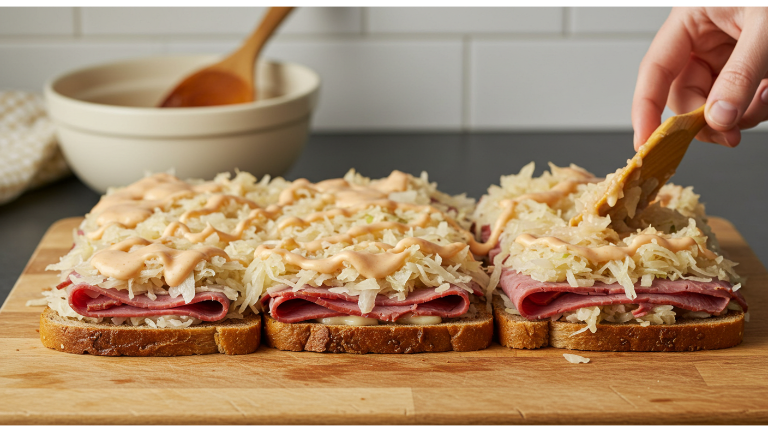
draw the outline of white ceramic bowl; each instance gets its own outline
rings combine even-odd
[[[61,148],[71,168],[82,181],[98,192],[104,192],[107,187],[127,185],[143,177],[146,172],[159,172],[174,169],[177,177],[210,179],[219,172],[239,170],[249,172],[259,177],[265,174],[279,175],[289,168],[301,152],[308,135],[310,116],[317,101],[320,79],[315,72],[299,64],[264,62],[257,65],[257,87],[259,99],[252,103],[211,107],[181,108],[158,108],[154,107],[171,87],[185,76],[201,67],[214,63],[218,57],[209,55],[187,55],[144,58],[117,62],[85,68],[63,74],[48,81],[45,87],[45,97],[49,114],[55,123]]]

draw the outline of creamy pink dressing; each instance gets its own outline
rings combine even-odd
[[[524,200],[528,199],[551,206],[572,193],[576,192],[578,185],[596,181],[596,179],[577,170],[570,170],[579,174],[583,178],[575,180],[566,180],[559,183],[549,190],[542,192],[524,194],[512,199],[504,200],[499,203],[505,209],[495,222],[489,238],[484,243],[476,241],[473,236],[469,241],[470,247],[473,253],[480,255],[487,255],[491,249],[495,247],[506,225],[515,216],[517,204]]]
[[[181,284],[200,261],[208,261],[215,256],[219,256],[229,260],[229,256],[222,250],[214,247],[204,246],[189,250],[177,250],[158,242],[151,242],[142,238],[131,238],[96,253],[91,259],[91,263],[102,275],[121,280],[135,279],[145,267],[145,261],[152,258],[158,258],[163,263],[163,275],[167,284],[171,286],[177,286]],[[132,250],[133,246],[141,246]]]
[[[357,270],[359,274],[367,278],[381,279],[394,273],[404,265],[407,259],[411,254],[406,250],[411,246],[418,245],[420,251],[426,255],[436,254],[445,259],[451,259],[468,246],[464,243],[452,243],[444,246],[436,244],[420,238],[410,237],[401,240],[394,246],[385,243],[375,242],[362,242],[357,246],[362,247],[373,245],[385,251],[376,253],[360,251],[344,250],[329,258],[316,259],[308,258],[281,248],[275,248],[265,245],[260,245],[254,253],[255,258],[264,260],[272,254],[278,254],[284,262],[305,269],[313,270],[320,273],[331,274],[344,270],[344,264],[347,263]]]
[[[515,242],[527,247],[535,245],[545,245],[558,252],[569,252],[583,256],[592,262],[597,263],[623,259],[634,255],[640,247],[647,244],[654,243],[675,253],[684,250],[689,250],[696,246],[704,257],[714,260],[717,256],[704,246],[699,245],[692,237],[685,237],[668,239],[652,234],[637,235],[627,247],[611,246],[589,247],[574,245],[555,237],[538,237],[528,234],[522,234],[516,237]]]
[[[190,219],[218,212],[225,206],[233,202],[238,204],[245,205],[252,209],[259,209],[260,207],[255,202],[238,196],[228,195],[212,195],[209,199],[204,208],[200,209],[190,210],[180,216],[180,222],[186,222]]]
[[[170,174],[160,173],[142,179],[122,189],[108,195],[103,196],[90,212],[97,215],[97,225],[103,226],[112,222],[120,223],[128,228],[132,228],[142,221],[151,216],[155,208],[166,209],[170,204],[179,199],[192,197],[197,193],[221,190],[221,186],[212,183],[194,186],[180,180]]]

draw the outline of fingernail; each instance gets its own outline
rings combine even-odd
[[[639,135],[638,131],[635,131],[634,134],[633,139],[633,143],[635,148],[638,148],[639,144]],[[767,90],[768,92],[768,89]]]
[[[719,126],[728,128],[732,126],[736,119],[738,112],[735,106],[725,101],[717,101],[710,106],[709,115],[710,119]]]
[[[726,135],[721,133],[714,133],[712,136],[712,140],[717,144],[722,145],[728,147],[732,147],[728,141]]]
[[[768,87],[766,87],[763,91],[761,95],[761,101],[766,104],[768,104]]]
[[[712,138],[713,141],[717,144],[722,145],[727,147],[731,147],[728,144],[726,139],[722,136],[718,135],[714,135]]]

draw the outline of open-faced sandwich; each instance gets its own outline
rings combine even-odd
[[[703,206],[691,189],[668,184],[662,187],[655,199],[644,208],[636,206],[643,195],[642,184],[615,194],[609,202],[611,209],[604,217],[590,210],[594,202],[615,184],[611,182],[620,171],[601,180],[579,167],[560,168],[552,165],[541,177],[533,177],[534,165],[529,163],[516,175],[502,177],[500,186],[491,186],[479,203],[475,214],[477,235],[496,247],[488,252],[492,268],[490,287],[498,286],[493,303],[498,337],[503,345],[515,348],[534,348],[548,346],[584,350],[643,351],[682,351],[731,347],[741,342],[747,305],[740,291],[741,281],[733,269],[736,264],[722,256],[715,238],[707,224]]]
[[[489,345],[493,333],[492,315],[479,300],[489,279],[467,246],[474,200],[442,194],[423,176],[419,179],[398,171],[383,180],[370,180],[350,171],[345,178],[318,182],[257,179],[241,171],[233,180],[224,174],[209,182],[180,180],[168,174],[155,174],[124,188],[109,191],[91,211],[75,233],[74,247],[48,270],[60,271],[61,284],[44,294],[47,307],[41,317],[41,338],[45,346],[66,352],[111,355],[179,355],[221,352],[232,354],[252,353],[260,343],[261,319],[258,313],[264,311],[266,343],[279,349],[366,353],[399,353],[482,349]]]
[[[351,171],[345,177],[314,183],[301,179],[294,182],[280,194],[272,235],[277,239],[267,241],[257,248],[243,281],[261,300],[265,314],[265,338],[269,345],[280,349],[298,351],[373,353],[402,353],[479,350],[490,345],[493,330],[492,316],[479,299],[489,279],[467,245],[474,201],[461,196],[452,197],[442,193],[423,174],[420,179],[398,171],[383,179],[373,181]]]
[[[279,179],[257,183],[255,177],[240,172],[233,180],[223,174],[210,182],[185,182],[167,174],[155,174],[126,187],[109,191],[90,212],[74,234],[74,244],[71,251],[47,269],[60,271],[61,283],[54,289],[44,292],[48,306],[41,316],[40,334],[43,345],[61,351],[104,355],[159,356],[215,353],[242,354],[255,351],[260,341],[261,321],[257,308],[257,298],[249,295],[242,278],[253,257],[253,252],[263,242],[265,226],[270,223],[268,207],[289,183]]]

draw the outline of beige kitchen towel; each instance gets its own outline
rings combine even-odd
[[[0,91],[0,205],[13,200],[25,191],[58,179],[71,173],[56,142],[54,125],[46,113],[42,95],[19,91]]]

